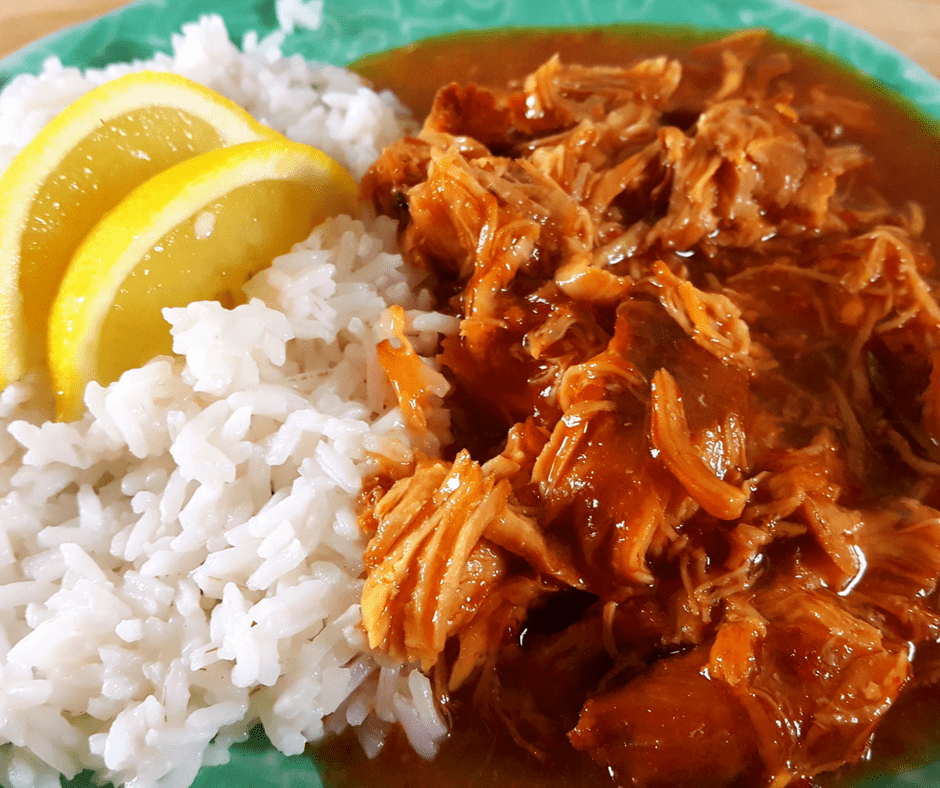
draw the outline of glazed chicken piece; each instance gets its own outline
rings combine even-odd
[[[618,781],[641,788],[663,788],[677,785],[724,786],[785,785],[794,775],[809,776],[862,756],[875,727],[909,675],[908,653],[901,643],[886,642],[877,629],[850,616],[832,593],[785,584],[755,595],[748,611],[739,611],[720,625],[714,640],[686,653],[662,659],[623,688],[589,698],[570,737],[576,748],[586,750],[601,766],[612,769]]]
[[[452,463],[428,459],[419,460],[408,476],[395,482],[373,508],[369,528],[374,531],[364,558],[368,574],[362,596],[363,623],[373,648],[380,647],[399,661],[419,660],[426,670],[436,665],[451,635],[460,641],[460,653],[450,672],[450,689],[457,689],[474,669],[496,653],[505,633],[520,624],[533,600],[557,587],[581,587],[583,582],[562,551],[547,539],[519,501],[514,487],[525,486],[527,473],[531,473],[531,452],[544,441],[532,425],[521,425],[513,433],[503,453],[482,466],[463,450]],[[512,561],[513,557],[529,564],[533,576],[520,576]]]

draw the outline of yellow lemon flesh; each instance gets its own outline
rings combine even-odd
[[[229,304],[242,300],[241,287],[248,278],[304,238],[328,216],[357,212],[357,186],[347,172],[325,154],[308,146],[283,140],[247,143],[200,154],[156,176],[138,187],[92,229],[76,252],[66,272],[50,314],[48,358],[59,419],[69,420],[81,416],[84,388],[91,379],[107,385],[124,371],[172,349],[169,329],[162,316],[161,308],[183,306],[193,301],[215,299]]]
[[[75,250],[94,224],[137,186],[158,173],[197,154],[237,143],[282,138],[230,100],[181,76],[157,72],[138,72],[112,81],[90,91],[59,114],[19,153],[0,180],[0,388],[43,361],[49,312],[64,271]]]

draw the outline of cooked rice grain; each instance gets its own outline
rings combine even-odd
[[[189,786],[202,764],[224,762],[229,745],[260,720],[274,745],[287,754],[301,753],[307,742],[354,724],[367,751],[374,754],[389,726],[401,720],[420,753],[430,756],[444,730],[425,676],[408,668],[376,665],[358,625],[362,542],[353,507],[362,481],[380,458],[407,459],[415,449],[435,453],[448,428],[444,410],[434,416],[428,436],[410,435],[376,357],[376,344],[393,335],[383,313],[393,303],[406,308],[418,352],[433,354],[441,333],[456,330],[452,319],[426,312],[430,301],[396,253],[394,223],[369,217],[332,219],[249,283],[247,304],[228,310],[211,301],[165,311],[179,358],[158,358],[107,387],[89,385],[86,417],[70,425],[45,421],[34,382],[13,384],[0,394],[0,738],[0,783],[9,787],[54,785],[86,768],[117,784]],[[320,147],[360,176],[385,143],[403,134],[407,120],[392,97],[376,95],[343,70],[277,57],[253,38],[243,53],[230,43],[222,19],[207,16],[174,40],[174,55],[85,73],[48,60],[40,76],[18,76],[0,96],[0,164],[6,163],[55,113],[95,84],[144,67],[180,72],[227,95],[288,136]]]

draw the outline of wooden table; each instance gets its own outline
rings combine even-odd
[[[934,74],[940,77],[940,0],[802,0],[808,5],[845,20],[878,36],[908,55]],[[124,4],[127,0],[0,0],[0,57],[45,34],[107,12]]]

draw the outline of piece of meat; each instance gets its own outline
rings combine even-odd
[[[519,461],[519,446],[510,444],[503,462],[492,461],[485,468],[461,451],[453,463],[428,459],[418,461],[411,475],[396,481],[385,494],[375,499],[368,526],[373,532],[363,557],[367,574],[361,597],[363,625],[372,648],[380,648],[402,662],[419,661],[426,670],[436,665],[450,637],[461,640],[461,651],[450,682],[457,687],[477,665],[501,648],[506,628],[524,618],[529,604],[539,596],[563,586],[581,587],[583,582],[562,551],[551,543],[515,498],[511,478],[530,469]],[[523,579],[511,566],[512,555],[528,563],[530,570]]]
[[[611,769],[618,783],[643,788],[673,788],[678,785],[695,785],[701,788],[743,788],[765,782],[759,742],[745,708],[726,684],[708,679],[703,673],[707,652],[695,651],[688,654],[658,661],[648,673],[623,688],[588,700],[569,738],[577,749],[587,751],[604,769]]]
[[[910,670],[907,651],[901,644],[885,640],[877,629],[848,614],[836,595],[784,582],[757,594],[748,612],[730,617],[718,628],[714,641],[684,654],[659,660],[643,675],[618,689],[589,698],[570,737],[575,747],[586,751],[603,767],[612,769],[618,780],[642,788],[690,784],[719,788],[765,784],[782,785],[794,777],[808,777],[863,755],[875,726],[897,696]]]
[[[360,187],[362,194],[368,199],[374,202],[378,211],[398,219],[407,221],[408,213],[408,200],[407,193],[410,188],[425,180],[430,159],[431,147],[429,143],[412,137],[404,137],[385,149],[363,178]]]
[[[404,309],[399,306],[392,306],[386,311],[397,347],[387,338],[376,346],[377,357],[394,389],[407,425],[419,433],[428,431],[428,415],[447,393],[449,387],[445,378],[438,372],[426,364],[417,353],[406,335],[407,319]]]

